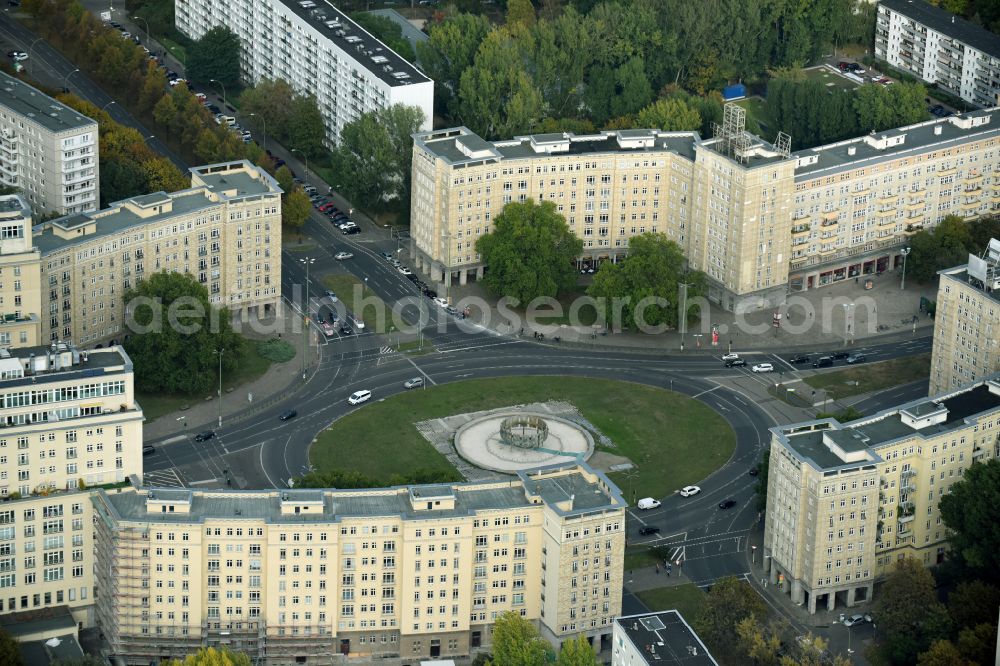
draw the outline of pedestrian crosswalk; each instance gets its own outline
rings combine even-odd
[[[170,469],[146,472],[143,476],[143,485],[149,487],[184,487],[184,484],[175,470]]]
[[[381,346],[379,350],[379,355],[387,355],[395,353],[395,350],[390,346]]]

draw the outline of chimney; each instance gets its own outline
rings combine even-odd
[[[856,148],[855,146],[851,146],[849,147],[848,148],[848,155],[852,156],[856,154]]]
[[[934,127],[934,134],[939,136],[942,132],[942,125],[939,124]]]

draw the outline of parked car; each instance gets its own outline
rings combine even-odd
[[[428,288],[423,289],[423,294],[427,297],[431,299],[436,299],[438,296],[435,290]]]
[[[762,363],[754,365],[751,369],[753,373],[769,373],[774,371],[774,366],[770,363]]]
[[[755,477],[759,475],[759,468],[757,467],[752,467],[748,472],[750,476],[754,476]]]
[[[640,528],[638,534],[644,536],[651,535],[661,532],[659,527],[647,525]]]
[[[215,437],[215,432],[210,430],[201,432],[195,435],[194,440],[196,442],[202,442],[207,441]]]
[[[445,308],[449,306],[447,299],[440,297],[434,297],[433,300],[435,304],[442,308]]]
[[[187,80],[183,78],[176,78],[168,81],[169,86],[174,87],[180,84],[186,84]]]
[[[279,420],[283,421],[287,421],[297,416],[297,410],[286,410],[279,415]]]
[[[725,367],[729,368],[732,367],[743,367],[747,366],[747,362],[743,359],[737,358],[738,359],[733,359],[725,361]]]
[[[351,235],[356,234],[361,232],[360,228],[356,226],[350,226],[343,229],[342,232],[345,235]]]
[[[339,261],[348,259],[353,258],[354,255],[352,253],[344,251],[339,251],[334,256],[335,260]]]
[[[405,276],[411,275],[411,271],[405,266],[399,266],[398,268],[397,266],[397,271],[401,274]]]
[[[13,50],[7,53],[8,57],[12,58],[16,62],[21,62],[27,59],[28,57],[27,53],[21,51]]]
[[[866,358],[864,354],[857,353],[851,355],[846,358],[846,364],[853,364],[865,362]]]
[[[350,325],[346,321],[342,322],[339,331],[341,335],[352,335],[354,332]]]
[[[845,61],[841,61],[837,63],[837,67],[842,71],[848,71],[851,64]]]
[[[694,495],[699,493],[701,489],[697,486],[686,486],[679,491],[680,497],[690,497]]]
[[[321,327],[326,337],[333,337],[335,333],[334,329],[330,323],[324,321],[321,325]]]
[[[736,500],[732,498],[729,498],[723,501],[718,504],[720,510],[725,510],[733,507],[737,504]]]
[[[389,260],[393,258],[393,254],[390,252],[381,252],[379,253],[384,259]]]
[[[801,364],[810,363],[811,359],[809,355],[801,354],[793,357],[788,361],[792,364]]]
[[[851,616],[844,619],[843,622],[844,626],[849,627],[867,622],[871,622],[871,616],[867,614],[856,614]]]
[[[858,75],[864,74],[866,70],[862,66],[857,63],[848,63],[848,71]]]
[[[334,303],[338,302],[338,298],[336,294],[331,290],[325,290],[324,295],[328,298]]]
[[[420,377],[415,377],[404,382],[404,388],[408,390],[421,387],[424,385],[424,380]]]
[[[371,398],[372,394],[371,390],[360,390],[351,394],[346,402],[351,405],[357,405],[367,401]]]
[[[339,317],[335,311],[331,310],[328,315],[328,320],[330,324],[337,324]]]

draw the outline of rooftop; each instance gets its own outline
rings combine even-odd
[[[625,505],[618,490],[606,477],[583,464],[574,463],[562,466],[555,465],[520,474],[521,480],[489,483],[463,483],[369,489],[303,489],[272,491],[222,491],[150,488],[114,493],[101,493],[104,502],[123,520],[175,523],[199,522],[209,519],[254,519],[272,523],[330,523],[345,517],[390,517],[401,516],[405,519],[434,519],[472,515],[478,511],[526,507],[539,504],[532,496],[536,494],[557,513],[567,515],[621,508]],[[416,510],[410,498],[447,497],[454,495],[454,504],[441,509]],[[147,500],[155,501],[157,506],[173,502],[185,505],[186,511],[168,512],[147,510]],[[287,512],[283,507],[322,501],[322,511]],[[572,507],[566,505],[567,493],[577,495]]]
[[[429,78],[383,43],[358,25],[327,0],[279,0],[285,7],[304,21],[324,38],[336,45],[339,49],[349,55],[366,69],[390,86],[399,86],[430,82]]]
[[[20,194],[11,194],[7,195],[0,195],[0,218],[5,219],[9,219],[13,217],[31,217],[32,213],[30,207]]]
[[[952,279],[967,284],[992,300],[1000,304],[1000,292],[995,291],[985,288],[982,284],[970,279],[967,265],[957,267],[940,271],[939,272],[943,279]]]
[[[74,347],[59,342],[49,346],[27,347],[12,349],[0,349],[0,391],[21,386],[28,386],[45,382],[64,381],[88,377],[99,377],[109,373],[132,372],[132,362],[122,347],[118,346],[88,351],[79,351]]]
[[[650,665],[717,666],[716,662],[698,636],[677,610],[667,610],[662,612],[634,615],[615,618],[616,634],[620,632],[625,635],[645,662]]]
[[[964,427],[971,419],[1000,411],[1000,373],[989,378],[955,391],[930,398],[922,398],[843,425],[834,419],[828,419],[772,428],[772,433],[801,459],[821,471],[881,462],[878,448],[915,436],[925,440]]]
[[[72,130],[87,128],[97,129],[97,122],[85,116],[18,79],[0,71],[0,104],[20,115],[25,116],[52,132],[57,133]]]
[[[1000,37],[984,28],[922,0],[881,0],[880,5],[884,6],[940,33],[957,40],[993,57],[1000,58]]]
[[[964,142],[975,136],[1000,135],[1000,108],[993,108],[960,114],[941,119],[936,119],[813,148],[792,152],[791,157],[797,161],[795,172],[796,181],[809,180],[872,164],[903,157],[910,153],[923,152],[930,146],[946,147],[952,144]]]
[[[76,629],[76,623],[67,605],[49,607],[17,612],[11,612],[0,615],[0,627],[15,637],[35,634],[43,632],[74,633]]]

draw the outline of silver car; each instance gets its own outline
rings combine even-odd
[[[424,380],[420,377],[416,377],[408,380],[404,383],[404,388],[408,390],[421,387],[424,385]]]

